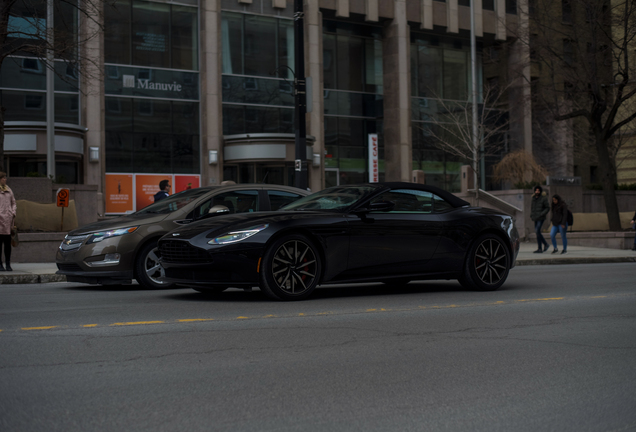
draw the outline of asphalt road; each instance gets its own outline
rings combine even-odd
[[[108,288],[66,283],[0,286],[0,431],[578,431],[636,431],[636,267],[629,263],[522,267],[514,269],[503,290],[490,293],[465,292],[455,281],[413,283],[399,290],[381,285],[360,285],[319,289],[311,300],[294,303],[271,302],[258,292],[229,291],[211,299],[188,289],[145,292],[138,287]]]

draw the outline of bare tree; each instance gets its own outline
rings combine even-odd
[[[113,4],[115,0],[57,0],[53,1],[55,23],[52,36],[47,29],[47,0],[0,0],[0,68],[12,56],[25,56],[37,59],[48,68],[52,68],[62,80],[69,80],[69,74],[61,73],[45,61],[49,49],[53,52],[54,58],[67,62],[67,69],[70,68],[88,79],[101,78],[101,69],[94,58],[88,55],[89,51],[81,49],[86,43],[96,37],[102,30],[102,12],[105,4]],[[4,140],[5,136],[4,123],[6,107],[2,106],[0,110],[0,169],[4,170]]]
[[[587,130],[587,134],[594,150],[603,189],[610,230],[620,231],[621,227],[618,204],[615,192],[617,156],[625,140],[620,137],[632,126],[636,117],[636,89],[631,74],[635,65],[632,57],[636,48],[636,3],[631,0],[565,0],[557,3],[552,0],[532,0],[527,11],[530,28],[527,42],[530,47],[532,61],[541,66],[539,75],[532,85],[535,108],[549,115],[556,122],[571,122],[580,119]]]
[[[446,152],[470,163],[477,173],[477,182],[476,189],[480,189],[481,160],[488,156],[499,156],[506,146],[506,136],[509,126],[509,120],[508,113],[503,103],[508,87],[502,87],[494,86],[484,86],[483,95],[483,103],[479,103],[477,122],[478,129],[477,140],[473,140],[473,127],[472,100],[468,99],[464,101],[450,101],[438,97],[430,99],[430,103],[436,106],[437,115],[431,116],[426,126],[422,126],[423,134],[431,138],[433,145]]]

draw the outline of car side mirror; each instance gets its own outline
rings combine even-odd
[[[209,209],[208,214],[216,214],[229,213],[230,211],[228,207],[221,205],[215,205]]]

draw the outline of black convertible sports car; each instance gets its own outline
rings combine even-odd
[[[437,187],[406,183],[379,183],[333,187],[302,198],[277,211],[228,215],[190,224],[172,231],[160,239],[159,247],[166,280],[191,287],[200,292],[220,292],[230,287],[249,288],[257,285],[271,298],[282,300],[299,300],[308,297],[319,284],[374,281],[405,283],[412,280],[435,279],[458,279],[464,287],[477,290],[495,290],[502,286],[515,262],[519,247],[519,238],[511,216],[485,208],[470,207],[469,203]]]

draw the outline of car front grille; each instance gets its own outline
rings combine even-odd
[[[83,270],[78,264],[72,263],[59,263],[57,264],[58,270],[72,272],[76,272],[83,271]]]
[[[213,261],[206,251],[200,248],[193,246],[187,242],[176,240],[161,241],[159,247],[162,261],[169,263],[181,263],[188,264],[207,263]]]
[[[87,238],[91,236],[91,234],[86,235],[74,236],[67,235],[61,244],[59,248],[63,251],[68,251],[72,250],[79,249]]]

